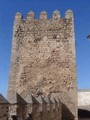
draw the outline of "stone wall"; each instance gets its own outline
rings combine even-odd
[[[9,105],[7,104],[0,104],[0,120],[7,120],[7,119],[9,116]]]
[[[60,100],[68,107],[75,117],[76,115],[77,117],[77,94],[76,73],[76,65],[75,48],[74,31],[73,18],[73,14],[71,10],[68,10],[65,14],[65,18],[60,18],[60,14],[59,11],[54,11],[53,14],[52,19],[48,19],[47,17],[47,13],[45,11],[41,12],[40,17],[40,19],[35,19],[35,16],[33,12],[29,12],[26,19],[22,19],[22,15],[19,13],[16,14],[15,19],[13,34],[12,50],[11,63],[10,77],[9,84],[8,97],[10,102],[13,103],[14,101],[14,97],[13,97],[16,92],[19,93],[28,103],[28,96],[31,94],[36,96],[39,95],[52,95],[56,97],[59,96]]]
[[[0,96],[0,120],[7,120],[9,116],[9,108],[10,104],[9,103],[6,99],[1,93]]]

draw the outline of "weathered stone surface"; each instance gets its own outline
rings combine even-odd
[[[13,97],[16,92],[20,94],[25,100],[31,94],[35,96],[42,95],[50,95],[59,96],[60,100],[67,106],[74,115],[76,118],[77,114],[77,94],[76,73],[76,63],[75,48],[74,31],[73,18],[73,14],[71,10],[67,11],[65,17],[67,18],[60,18],[60,13],[56,10],[53,14],[53,18],[51,19],[47,19],[47,14],[44,12],[42,12],[39,21],[38,19],[34,19],[34,13],[29,13],[26,20],[23,20],[20,13],[17,14],[15,18],[12,47],[11,65],[10,76],[9,85],[8,96],[9,100],[11,103],[14,101],[14,97]]]

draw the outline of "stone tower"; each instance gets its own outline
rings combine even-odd
[[[48,19],[47,17],[47,13],[44,11],[41,12],[40,17],[39,19],[35,19],[35,15],[32,11],[27,14],[27,18],[23,20],[21,13],[17,13],[15,17],[13,33],[12,50],[11,60],[10,77],[9,81],[8,98],[11,103],[14,103],[14,96],[16,92],[26,101],[28,101],[29,97],[31,94],[35,96],[42,95],[48,95],[59,96],[60,100],[67,106],[74,115],[76,118],[77,112],[77,92],[76,71],[76,65],[75,46],[74,31],[73,16],[73,12],[70,10],[66,11],[65,16],[65,18],[60,18],[60,12],[56,10],[56,11],[53,12],[52,19]]]

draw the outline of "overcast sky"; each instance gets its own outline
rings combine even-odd
[[[47,11],[49,19],[50,17],[51,19],[52,13],[53,11],[57,9],[58,10],[61,12],[61,16],[64,17],[65,11],[67,11],[69,9],[73,10],[74,14],[75,22],[75,27],[76,51],[77,69],[77,74],[78,88],[84,88],[89,89],[90,87],[90,42],[87,38],[87,36],[90,32],[90,0],[0,0],[0,93],[1,93],[5,96],[7,96],[8,82],[9,77],[10,59],[11,48],[12,38],[13,27],[14,17],[16,13],[18,11],[22,13],[25,18],[27,14],[27,13],[32,10],[36,13],[35,14],[36,18],[38,18],[41,11],[43,10]]]

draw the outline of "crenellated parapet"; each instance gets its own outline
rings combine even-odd
[[[24,35],[23,33],[27,34],[25,33],[28,32],[33,32],[33,30],[36,31],[36,30],[40,31],[38,30],[43,31],[41,30],[45,31],[52,30],[50,31],[54,30],[52,31],[56,30],[60,30],[62,27],[62,31],[64,28],[66,32],[66,28],[67,30],[69,26],[70,29],[71,23],[73,28],[73,12],[70,10],[69,10],[65,12],[65,16],[63,19],[59,11],[57,10],[56,10],[52,13],[52,17],[50,18],[48,18],[48,13],[46,11],[42,11],[39,16],[39,18],[35,18],[35,13],[32,11],[31,11],[27,14],[26,18],[23,19],[23,15],[22,14],[18,12],[15,17],[14,27],[14,33],[15,35],[13,36],[16,36],[16,34],[15,32],[18,32],[18,35],[20,32],[20,34]],[[21,38],[22,36],[20,35],[19,37],[19,34],[17,37]]]
[[[50,19],[54,20],[52,19],[56,20],[62,18],[60,12],[57,10],[55,10],[52,14],[52,18],[48,18],[48,13],[47,12],[43,10],[43,12],[42,10],[38,19],[38,21],[40,19],[41,20]],[[27,15],[26,19],[23,20],[27,20],[31,20],[36,19],[38,18],[35,18],[35,13],[32,11],[30,11]],[[69,9],[70,10],[66,11],[65,16],[66,19],[69,19],[73,18],[73,12]],[[22,20],[24,19],[23,18],[22,14],[18,12],[15,17],[16,22],[17,20],[20,21],[18,20]]]
[[[54,119],[59,120],[57,119],[61,120],[62,114],[62,107],[61,102],[57,101],[55,97],[54,99],[53,95],[52,97],[39,95],[40,96],[36,97],[32,95],[31,94],[28,100],[28,102],[24,103],[26,102],[21,102],[26,100],[23,99],[25,98],[23,98],[18,94],[16,92],[16,101],[18,101],[10,105],[9,110],[10,110],[9,113],[9,120],[15,116],[16,116],[17,119],[27,120],[29,118],[33,118],[30,120],[38,120],[36,119],[41,120],[41,119],[44,120],[50,120]]]
[[[68,120],[74,120],[74,117],[67,107],[59,100],[59,98],[52,96],[46,96],[40,95],[37,97],[36,97],[32,95],[29,96],[28,101],[27,103],[25,100],[25,98],[24,98],[17,93],[16,92],[15,99],[14,103],[10,104],[3,96],[0,96],[1,97],[3,98],[0,98],[0,119],[5,120],[8,118],[8,120],[13,120],[15,119],[20,120],[18,119],[25,120],[29,120],[27,119],[34,120],[62,120],[63,117],[63,120],[66,118]],[[5,116],[2,114],[6,114],[6,116]],[[65,116],[66,115],[68,116]]]
[[[17,41],[14,39],[19,39],[19,40],[23,38],[25,36],[27,36],[31,34],[32,32],[35,36],[33,37],[35,37],[35,41],[37,41],[42,38],[44,33],[45,35],[47,31],[53,31],[55,35],[53,36],[56,36],[56,33],[54,32],[55,30],[61,33],[63,35],[60,35],[60,38],[58,34],[56,38],[59,39],[64,39],[64,36],[66,40],[67,38],[71,32],[71,29],[73,32],[72,28],[73,30],[73,12],[70,10],[66,11],[65,16],[66,17],[62,18],[60,12],[57,10],[55,10],[52,14],[52,18],[48,18],[48,15],[46,11],[42,11],[40,14],[39,18],[35,18],[35,13],[32,11],[30,11],[27,15],[27,17],[23,19],[23,15],[22,14],[18,12],[15,17],[14,27],[13,34],[14,34],[13,37],[15,38],[12,38],[16,41],[15,42]],[[44,31],[43,35],[42,33],[41,35],[41,31]],[[62,31],[65,31],[63,34]]]

